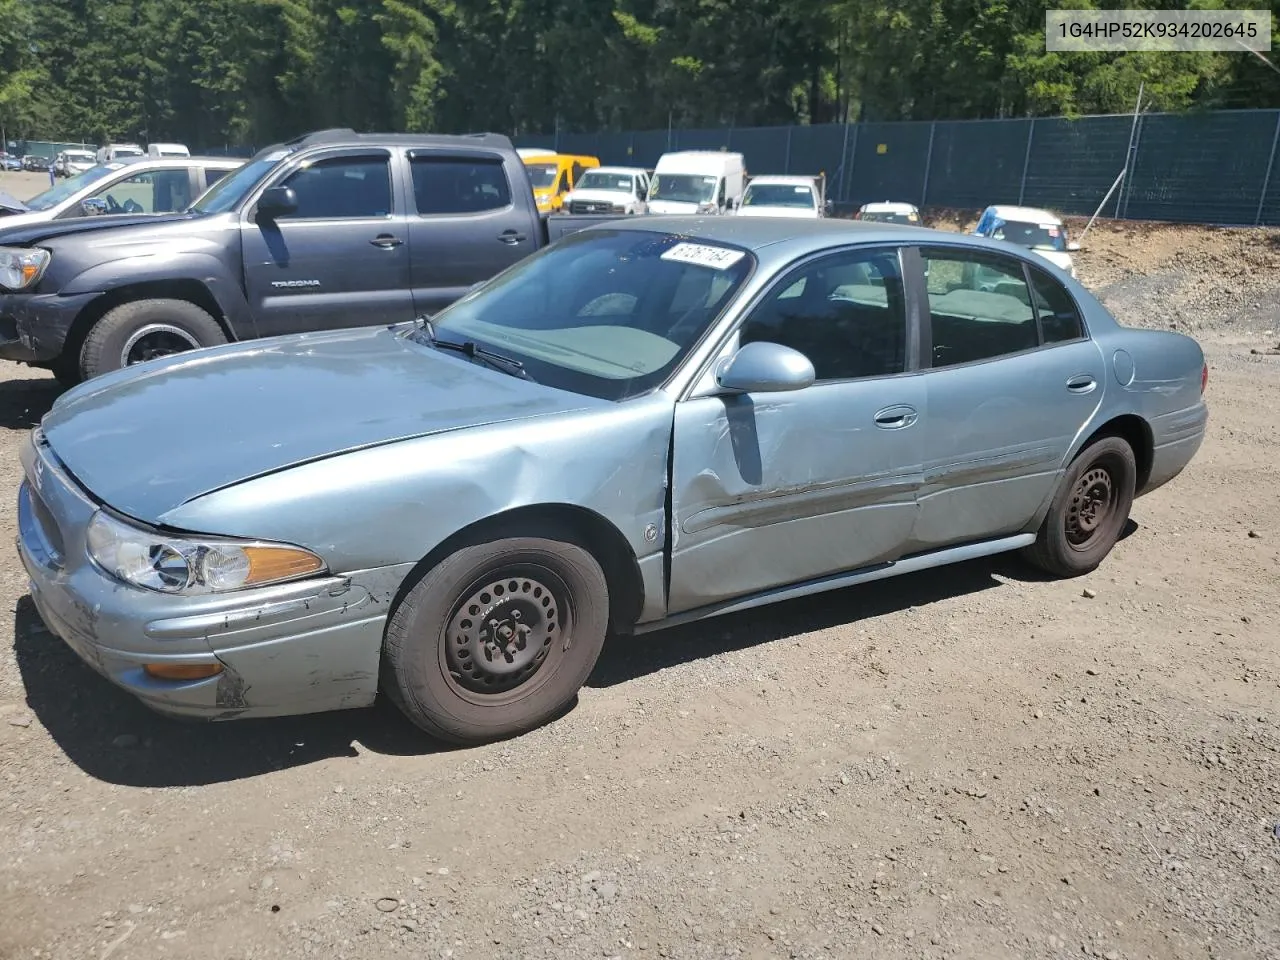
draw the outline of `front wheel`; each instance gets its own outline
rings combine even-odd
[[[463,745],[487,742],[521,734],[546,723],[567,708],[593,668],[603,646],[608,624],[609,597],[607,582],[599,564],[585,549],[568,541],[539,537],[514,536],[463,547],[430,570],[410,589],[389,619],[384,648],[384,685],[389,696],[415,725],[440,740]]]
[[[80,367],[84,378],[88,379],[141,362],[182,352],[227,343],[227,338],[215,318],[197,305],[185,300],[156,298],[124,303],[106,312],[89,331],[80,354]]]
[[[1110,552],[1128,519],[1135,492],[1137,471],[1135,455],[1129,444],[1119,437],[1108,436],[1099,439],[1080,452],[1067,471],[1037,535],[1037,541],[1025,550],[1024,555],[1034,565],[1056,576],[1071,578],[1094,570]]]

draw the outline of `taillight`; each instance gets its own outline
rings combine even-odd
[[[1201,393],[1204,394],[1206,388],[1209,375],[1209,369],[1206,361],[1202,367],[1201,386]]]

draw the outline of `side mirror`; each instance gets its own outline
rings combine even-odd
[[[89,216],[105,215],[108,211],[108,205],[106,200],[101,198],[87,198],[79,204],[84,215]]]
[[[264,190],[257,203],[257,210],[259,214],[269,218],[295,212],[298,208],[298,202],[295,191],[291,187],[283,186],[273,186]]]
[[[1068,252],[1078,252],[1081,248],[1078,242],[1073,241],[1068,243],[1067,248]]]
[[[780,344],[762,341],[745,344],[733,356],[722,361],[716,373],[716,381],[721,388],[735,392],[779,392],[803,389],[816,381],[814,367],[808,358],[798,351]]]

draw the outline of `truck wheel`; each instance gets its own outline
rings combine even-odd
[[[1119,437],[1107,436],[1099,439],[1081,451],[1067,470],[1038,533],[1036,542],[1025,549],[1024,556],[1034,565],[1058,577],[1074,577],[1094,570],[1113,548],[1128,518],[1134,496],[1137,472],[1135,455],[1129,444]]]
[[[384,647],[386,692],[413,724],[442,741],[463,745],[487,742],[525,733],[553,719],[569,705],[595,665],[608,630],[609,590],[601,567],[586,549],[563,540],[529,536],[513,536],[463,547],[427,572],[406,594],[389,619]]]
[[[80,369],[86,380],[136,363],[194,349],[224,344],[227,339],[221,327],[211,315],[192,302],[175,299],[147,299],[122,304],[108,311],[89,331],[80,354]]]

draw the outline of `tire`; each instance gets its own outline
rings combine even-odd
[[[54,377],[61,386],[69,389],[82,381],[79,358],[74,352],[68,353],[64,352],[50,364],[50,369]]]
[[[1082,575],[1095,569],[1110,552],[1128,519],[1134,497],[1137,472],[1135,455],[1130,445],[1119,437],[1107,436],[1098,439],[1079,453],[1066,472],[1033,544],[1024,551],[1025,558],[1039,568],[1055,576],[1066,578]],[[1106,498],[1099,503],[1097,496],[1102,495]]]
[[[555,718],[569,706],[594,667],[604,643],[609,617],[609,587],[600,565],[585,548],[550,536],[511,536],[462,547],[429,570],[405,595],[388,620],[384,649],[383,689],[415,726],[441,741],[459,745],[481,744],[528,732]]]
[[[190,301],[174,299],[147,299],[122,304],[106,312],[89,331],[80,354],[80,371],[86,380],[147,359],[226,343],[227,339],[220,325],[209,313]]]

